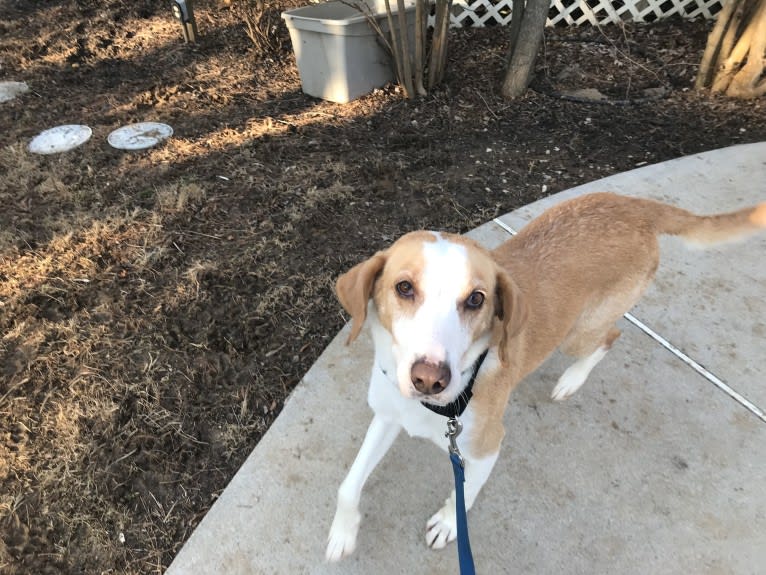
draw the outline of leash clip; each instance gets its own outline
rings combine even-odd
[[[457,437],[462,432],[463,426],[459,419],[457,417],[453,417],[447,420],[447,430],[445,434],[449,441],[449,453],[456,456],[459,460],[460,466],[464,468],[464,460],[457,445]]]

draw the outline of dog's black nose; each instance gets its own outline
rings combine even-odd
[[[411,368],[411,380],[416,390],[424,394],[429,395],[436,394],[444,390],[449,384],[451,376],[450,370],[448,364],[444,362],[433,364],[422,359],[414,362]]]

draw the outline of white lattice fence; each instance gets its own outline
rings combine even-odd
[[[567,25],[596,24],[600,25],[625,21],[649,22],[675,15],[687,18],[702,17],[708,19],[714,18],[721,8],[723,0],[552,0],[547,23],[548,26]],[[451,22],[454,27],[481,27],[489,25],[507,25],[511,20],[512,0],[455,0]]]

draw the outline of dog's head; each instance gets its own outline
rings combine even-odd
[[[443,405],[452,402],[462,391],[461,374],[471,369],[478,356],[491,345],[497,345],[501,361],[506,364],[508,343],[519,331],[526,317],[525,308],[518,288],[506,272],[500,269],[486,250],[471,240],[456,235],[421,231],[405,235],[388,248],[354,267],[338,279],[336,289],[340,302],[352,317],[351,342],[357,337],[366,318],[368,302],[371,298],[380,323],[393,337],[392,352],[396,366],[396,380],[402,395]]]

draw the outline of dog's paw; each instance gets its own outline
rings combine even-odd
[[[558,381],[551,394],[551,398],[555,401],[563,401],[571,396],[584,384],[587,377],[587,373],[583,375],[578,369],[572,369],[577,366],[572,366],[564,372]]]
[[[433,549],[442,549],[450,542],[455,540],[457,533],[457,523],[454,505],[450,505],[449,502],[428,520],[426,530],[426,542],[429,547]]]
[[[357,510],[343,509],[336,510],[336,514],[329,532],[328,541],[325,558],[329,562],[336,562],[351,554],[355,550],[357,537],[361,516]]]
[[[591,371],[604,357],[608,351],[610,343],[619,336],[619,331],[614,330],[614,333],[610,333],[611,340],[606,344],[595,351],[590,355],[579,359],[565,370],[559,379],[550,397],[557,402],[563,400],[574,394],[586,381]]]

